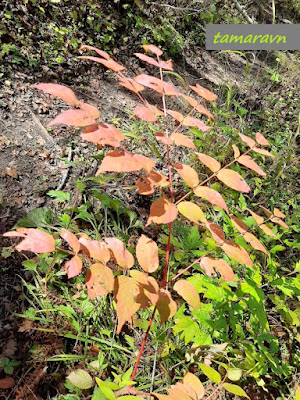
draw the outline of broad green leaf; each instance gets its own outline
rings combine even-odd
[[[115,396],[113,392],[110,388],[103,386],[101,386],[100,389],[104,395],[105,395],[108,400],[115,400]]]
[[[29,212],[27,216],[19,220],[18,221],[14,228],[21,227],[28,228],[32,228],[43,227],[51,224],[52,222],[52,214],[50,210],[43,208],[38,208]]]
[[[95,377],[97,383],[100,388],[101,388],[105,387],[110,389],[113,390],[117,390],[119,389],[119,385],[118,384],[113,382],[103,381],[100,379],[96,377],[96,379]]]
[[[70,193],[66,193],[60,190],[49,190],[51,191],[47,192],[47,195],[56,199],[57,201],[62,202],[70,202]]]
[[[238,396],[245,397],[249,398],[245,392],[242,388],[236,385],[228,383],[224,383],[222,386],[225,390],[233,394]]]
[[[133,370],[132,366],[131,368],[128,369],[122,376],[122,381],[129,381]]]
[[[300,387],[298,387],[296,391],[295,398],[295,400],[300,400]]]
[[[219,383],[221,382],[221,376],[219,373],[209,366],[204,364],[199,364],[199,366],[203,373],[212,381],[218,384]]]
[[[68,378],[71,383],[78,388],[83,390],[91,388],[93,386],[93,382],[92,378],[89,373],[81,369],[77,369],[69,374],[67,378]]]
[[[228,378],[232,381],[239,381],[241,379],[242,375],[242,370],[238,368],[230,368],[228,371],[228,375],[227,373]]]

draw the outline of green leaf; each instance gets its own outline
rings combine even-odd
[[[230,380],[233,381],[239,381],[241,379],[242,375],[242,370],[238,368],[230,368],[228,371],[228,375],[227,375]]]
[[[118,397],[118,399],[123,400],[143,400],[142,397],[138,396],[126,395],[124,396]]]
[[[30,228],[34,228],[43,227],[51,224],[52,222],[52,214],[50,210],[43,208],[37,208],[37,209],[30,211],[26,217],[19,220],[15,226],[13,227],[15,228],[19,227]]]
[[[132,366],[131,368],[126,371],[122,376],[122,382],[127,381],[129,381],[133,370]]]
[[[300,400],[300,387],[298,387],[295,394],[295,400]]]
[[[270,251],[270,253],[275,254],[279,251],[281,251],[285,250],[285,247],[281,245],[277,245],[273,247]]]
[[[51,191],[47,192],[47,195],[56,199],[57,201],[62,202],[70,202],[70,193],[66,193],[60,190],[54,191],[56,190],[49,190]]]
[[[175,334],[181,332],[181,338],[185,340],[185,344],[189,343],[191,341],[195,338],[199,337],[200,335],[200,329],[198,325],[195,321],[193,321],[191,317],[183,316],[182,316],[175,319],[175,326],[174,324],[173,330]]]
[[[245,392],[242,388],[236,385],[228,383],[225,383],[221,386],[227,391],[233,394],[238,396],[245,397],[249,398]]]
[[[216,371],[214,369],[207,365],[203,364],[200,363],[199,366],[204,374],[212,381],[218,384],[219,383],[221,382],[221,375]]]
[[[89,373],[81,369],[77,369],[69,374],[67,378],[74,386],[80,389],[88,389],[92,387],[93,386],[93,382],[92,378]]]
[[[110,388],[102,386],[101,388],[100,386],[100,389],[104,395],[105,395],[108,400],[115,400],[115,396],[113,392]]]
[[[106,381],[102,381],[101,379],[97,378],[95,378],[98,385],[101,389],[104,387],[108,388],[112,390],[117,390],[119,389],[119,385],[117,383]]]

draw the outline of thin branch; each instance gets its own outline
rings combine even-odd
[[[235,4],[237,8],[247,21],[250,24],[254,24],[254,21],[247,13],[242,7],[238,1],[239,0],[233,0],[233,1]]]

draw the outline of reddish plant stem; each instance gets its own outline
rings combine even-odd
[[[155,307],[152,314],[148,324],[148,326],[143,339],[139,352],[131,377],[131,381],[133,381],[136,374],[139,363],[148,337],[149,332],[153,322],[156,310],[157,309],[156,306]]]

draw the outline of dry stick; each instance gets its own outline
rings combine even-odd
[[[227,168],[239,159],[240,157],[245,155],[249,153],[252,149],[253,148],[250,148],[244,153],[239,156],[223,167],[218,171],[214,173],[209,177],[205,180],[200,183],[196,186],[190,191],[178,200],[175,204],[177,205],[181,202],[187,197],[191,194],[193,193],[196,188],[205,184],[213,178],[217,176],[218,172],[219,172],[224,169]]]
[[[249,24],[254,24],[254,21],[247,13],[242,7],[237,0],[233,0],[233,1],[235,4],[237,8],[240,12],[245,18]]]
[[[56,189],[57,191],[62,189],[63,188],[65,184],[70,170],[70,166],[68,165],[67,164],[67,168],[64,174],[62,175],[61,180],[59,184]],[[72,148],[71,145],[69,149],[67,161],[70,163],[72,158]]]

